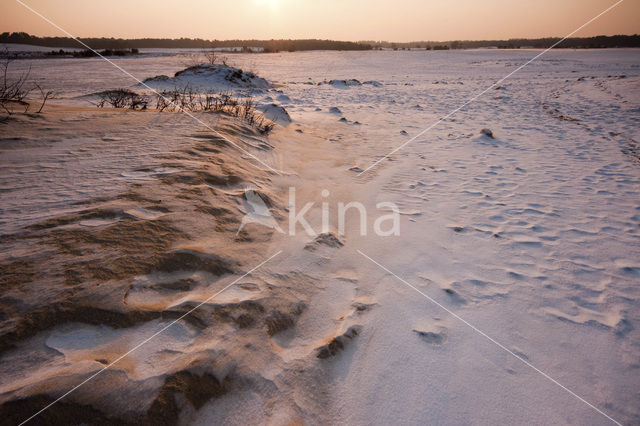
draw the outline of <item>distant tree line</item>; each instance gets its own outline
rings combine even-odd
[[[196,38],[163,39],[159,38],[126,39],[106,38],[80,38],[82,42],[94,49],[120,51],[144,48],[220,48],[243,47],[243,51],[250,51],[249,48],[260,48],[267,52],[319,50],[365,50],[386,48],[397,49],[416,49],[439,50],[489,47],[506,48],[548,48],[562,38],[549,37],[536,39],[523,39],[433,42],[425,41],[402,43],[379,41],[370,41],[352,42],[314,39],[282,40],[207,40]],[[616,35],[614,36],[599,36],[583,38],[570,38],[559,44],[557,48],[611,48],[640,47],[640,35]],[[85,48],[80,43],[69,37],[37,37],[24,32],[5,32],[0,35],[0,43],[15,43],[60,48]]]
[[[94,49],[107,49],[121,51],[127,49],[156,48],[215,48],[246,47],[245,52],[250,48],[262,48],[266,52],[317,50],[370,50],[372,46],[363,43],[313,39],[291,40],[210,40],[185,38],[173,39],[144,38],[138,39],[93,38],[79,38],[82,42]],[[43,37],[33,36],[23,32],[5,32],[0,35],[0,43],[15,43],[60,48],[86,48],[71,37]]]
[[[460,49],[491,47],[515,49],[520,48],[548,48],[562,39],[558,37],[546,37],[548,38],[530,39],[488,40],[468,41],[431,42],[427,41],[400,43],[381,41],[366,41],[360,42],[371,46],[375,49],[383,48],[400,50],[405,49],[417,49],[437,50]],[[614,36],[599,36],[583,38],[568,38],[558,45],[557,48],[617,48],[640,47],[640,35],[616,35]]]
[[[70,56],[82,58],[95,57],[99,55],[104,56],[130,56],[139,54],[139,50],[136,48],[129,49],[105,49],[101,51],[93,51],[88,49],[76,51],[77,50],[69,51],[65,51],[62,49],[49,52],[45,53],[45,56],[55,56],[53,57],[64,56],[62,57]]]

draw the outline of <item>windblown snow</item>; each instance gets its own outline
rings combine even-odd
[[[0,222],[1,244],[0,413],[6,422],[16,425],[175,320],[172,326],[40,415],[42,423],[159,424],[587,424],[640,424],[640,91],[640,50],[553,50],[454,114],[439,120],[540,52],[523,50],[320,52],[232,55],[228,65],[184,67],[184,57],[174,51],[113,60],[157,91],[188,87],[203,93],[227,92],[241,100],[251,95],[262,114],[280,124],[268,137],[237,117],[200,111],[192,113],[216,132],[177,112],[96,109],[84,96],[119,87],[146,92],[143,86],[99,59],[21,60],[13,73],[28,69],[44,88],[61,93],[43,114],[15,114],[0,126]],[[393,202],[399,209],[400,235],[375,235],[375,219],[392,211],[381,202]],[[344,233],[339,232],[336,205],[356,201],[366,208],[365,236],[357,209],[348,212]],[[289,219],[307,203],[313,204],[304,217],[317,235],[308,235],[301,225],[289,236]],[[329,207],[328,230],[323,229],[323,202]],[[244,276],[275,253],[275,258]]]

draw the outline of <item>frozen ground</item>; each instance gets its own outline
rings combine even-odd
[[[5,341],[2,354],[2,402],[23,398],[22,413],[45,404],[47,399],[25,400],[30,394],[60,395],[183,312],[277,251],[284,253],[206,305],[195,321],[184,321],[68,398],[75,404],[93,407],[105,417],[132,419],[142,409],[153,422],[155,413],[180,412],[171,423],[286,424],[290,422],[372,424],[607,424],[611,421],[362,256],[361,251],[623,425],[640,423],[640,238],[640,50],[552,51],[361,176],[365,168],[539,52],[479,50],[440,52],[320,52],[230,56],[231,63],[268,80],[273,88],[248,88],[264,109],[273,104],[284,106],[293,120],[266,139],[225,119],[199,115],[281,172],[280,176],[250,162],[182,115],[92,109],[85,95],[138,84],[98,59],[50,59],[19,62],[16,72],[29,66],[43,87],[60,91],[57,103],[43,118],[23,117],[2,126],[2,262],[6,277],[2,298]],[[295,186],[298,204],[316,202],[307,219],[318,231],[321,201],[330,202],[334,229],[337,202],[360,201],[369,212],[368,236],[361,236],[357,215],[349,216],[343,245],[315,243],[300,228],[295,236],[283,235],[250,223],[239,239],[234,236],[243,214],[242,195],[246,186],[257,188],[271,200],[275,217],[286,230],[288,191]],[[158,75],[171,75],[187,66],[181,55],[113,59],[141,80]],[[377,237],[371,229],[381,201],[395,202],[402,212],[399,236]],[[125,315],[97,314],[93,320],[79,307],[89,305]],[[189,394],[189,385],[207,396],[201,404]],[[494,139],[479,134],[484,127],[492,130]],[[140,258],[149,249],[152,260]],[[138,242],[150,238],[151,248]],[[205,379],[212,369],[217,379]]]

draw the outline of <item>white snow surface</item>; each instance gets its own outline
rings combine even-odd
[[[193,418],[193,424],[208,424],[218,418],[237,424],[283,423],[300,418],[306,423],[363,424],[611,424],[610,420],[512,355],[516,354],[622,424],[640,424],[640,95],[640,50],[557,50],[548,53],[426,133],[360,177],[356,174],[540,52],[526,49],[411,52],[314,52],[232,56],[236,67],[256,70],[259,76],[228,86],[228,69],[216,68],[147,83],[160,90],[186,83],[207,90],[256,88],[265,115],[274,111],[271,100],[287,96],[286,110],[306,138],[294,139],[288,128],[272,136],[280,159],[273,165],[289,174],[273,180],[274,190],[286,195],[290,185],[299,188],[299,203],[316,202],[309,223],[319,228],[320,190],[329,189],[331,202],[361,201],[370,213],[368,236],[361,236],[357,217],[348,225],[343,247],[315,254],[301,249],[310,240],[301,229],[295,237],[279,236],[272,250],[284,249],[283,261],[272,266],[272,273],[315,276],[322,284],[291,335],[273,342],[285,371],[301,371],[297,381],[281,381],[276,365],[255,368],[268,383],[276,383],[284,405],[270,414],[258,390],[208,402]],[[157,129],[150,125],[122,132],[122,138],[141,137],[140,145],[126,143],[126,151],[78,136],[74,144],[55,145],[50,151],[20,150],[20,141],[2,138],[1,232],[10,233],[47,215],[51,206],[63,212],[65,203],[83,200],[103,185],[106,192],[115,191],[149,152],[170,149],[169,143],[154,143],[171,130],[170,122]],[[86,105],[80,96],[102,90],[139,84],[99,59],[57,59],[18,61],[17,73],[30,67],[44,89],[59,90],[58,103]],[[172,74],[184,68],[174,56],[112,59],[140,79]],[[371,231],[377,202],[392,201],[401,208],[401,234],[395,237],[377,237]],[[95,326],[82,331],[55,331],[46,343],[62,353],[73,350],[77,336],[98,341],[124,338]],[[323,340],[343,333],[351,325],[362,325],[362,331],[334,358],[317,360],[313,351]],[[357,253],[358,249],[428,296],[431,301]],[[183,351],[190,346],[173,332],[167,339]],[[433,300],[473,325],[477,331],[435,304]],[[68,173],[74,163],[83,166],[80,174]],[[358,303],[372,307],[362,312],[352,307]],[[339,124],[334,107],[348,120]],[[499,348],[477,329],[505,347]],[[373,84],[347,84],[353,79]],[[490,128],[494,138],[479,133]],[[137,328],[131,336],[142,338]]]

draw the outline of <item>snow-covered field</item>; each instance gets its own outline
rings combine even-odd
[[[254,96],[260,110],[278,115],[284,106],[292,121],[279,118],[276,130],[266,138],[231,118],[199,112],[192,117],[166,112],[95,109],[90,94],[122,87],[149,93],[148,89],[101,59],[22,60],[15,63],[14,74],[31,67],[31,77],[59,94],[42,116],[18,115],[1,125],[0,260],[3,269],[0,401],[19,423],[114,360],[118,362],[45,412],[62,419],[197,424],[585,424],[640,424],[640,50],[613,50],[551,51],[423,134],[433,124],[540,52],[533,50],[490,50],[411,52],[321,52],[229,55],[229,64],[258,75],[232,87],[219,75],[170,78],[193,60],[181,55],[116,58],[112,60],[141,81],[163,74],[171,79],[149,80],[165,91],[189,81],[197,91],[233,90]],[[340,244],[307,235],[300,226],[294,236],[253,223],[235,235],[246,208],[246,188],[259,190],[281,228],[288,230],[290,188],[295,188],[297,211],[307,202],[315,203],[305,218],[319,233],[323,201],[330,207],[330,230],[337,232],[337,203],[361,202],[369,217],[364,236],[357,215],[349,213]],[[372,231],[378,202],[394,202],[400,209],[400,235],[381,236]],[[204,300],[198,309],[122,360],[117,358]],[[193,118],[208,124],[274,169],[268,169],[212,133]],[[241,275],[278,252],[275,257],[248,276]],[[225,292],[206,300],[239,277],[243,277]],[[388,158],[389,151],[420,135]],[[490,128],[493,138],[479,132]]]

